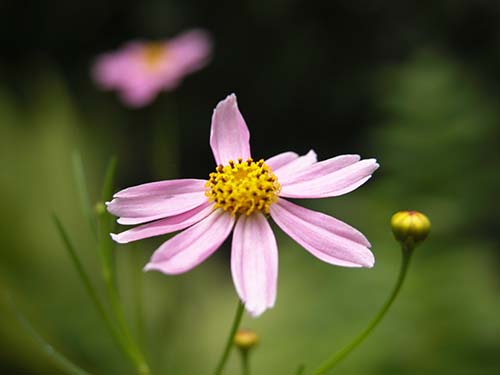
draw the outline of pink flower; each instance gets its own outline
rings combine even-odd
[[[125,243],[181,230],[185,230],[160,245],[144,270],[156,270],[166,274],[179,274],[190,270],[202,262],[218,249],[233,230],[231,257],[231,270],[236,290],[250,315],[257,316],[274,305],[276,297],[278,265],[277,243],[267,218],[269,214],[280,228],[314,256],[327,263],[348,267],[373,267],[374,259],[368,240],[356,229],[330,216],[301,207],[283,198],[324,198],[345,194],[365,183],[379,166],[374,159],[360,160],[359,155],[344,155],[318,162],[313,150],[302,156],[292,152],[281,153],[266,160],[254,161],[251,157],[248,128],[238,108],[234,93],[219,103],[213,113],[210,142],[217,167],[208,180],[196,179],[183,179],[153,182],[129,188],[116,193],[113,200],[107,204],[110,212],[119,217],[118,222],[125,225],[143,224],[134,228],[112,236],[116,242]]]
[[[201,30],[194,30],[184,33],[170,40],[155,42],[146,42],[136,41],[130,42],[117,51],[106,53],[98,57],[93,67],[93,76],[98,85],[104,90],[117,90],[124,103],[133,107],[141,107],[151,102],[161,90],[167,91],[175,89],[186,75],[203,67],[208,62],[211,51],[211,40],[207,33]]]

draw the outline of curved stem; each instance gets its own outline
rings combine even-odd
[[[364,341],[364,340],[373,330],[379,323],[385,315],[398,295],[406,276],[412,253],[412,249],[404,247],[402,253],[402,258],[399,275],[396,283],[391,294],[377,314],[363,331],[350,343],[335,353],[315,370],[312,374],[317,375],[323,374],[334,367],[353,350]]]
[[[81,368],[59,352],[41,336],[24,315],[18,309],[11,297],[7,294],[7,299],[11,309],[22,328],[26,331],[41,348],[48,357],[63,371],[68,374],[75,375],[89,375],[91,374]]]
[[[226,363],[232,348],[233,348],[233,343],[234,337],[239,326],[243,315],[244,307],[243,303],[238,300],[238,304],[235,316],[232,325],[230,333],[228,337],[224,351],[218,363],[217,367],[215,371],[215,375],[219,375],[223,373],[222,372]]]
[[[111,305],[116,316],[114,322],[110,317],[107,311],[101,301],[92,283],[79,258],[75,248],[65,228],[57,215],[53,214],[53,220],[74,265],[84,285],[87,292],[110,332],[113,338],[120,348],[133,362],[139,374],[149,374],[149,369],[142,354],[135,344],[126,330],[126,324],[121,312],[118,297],[111,283],[111,279],[112,273],[109,272],[109,268],[103,273],[107,289],[110,295]]]

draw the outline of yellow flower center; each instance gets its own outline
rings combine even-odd
[[[146,44],[143,48],[142,52],[142,56],[143,61],[147,67],[151,69],[155,69],[164,56],[166,52],[166,47],[165,43],[157,42],[151,42]]]
[[[250,158],[244,162],[240,157],[237,162],[230,160],[227,166],[218,165],[215,172],[210,173],[209,178],[206,184],[207,189],[206,194],[210,201],[215,201],[215,208],[221,208],[234,214],[244,214],[248,216],[256,210],[261,211],[268,214],[270,206],[277,201],[280,188],[277,178],[272,172],[271,168],[265,164],[262,159],[257,162]]]

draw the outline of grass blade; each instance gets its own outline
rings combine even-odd
[[[125,345],[136,367],[139,374],[149,374],[149,367],[139,345],[134,338],[126,321],[123,307],[120,298],[116,275],[115,259],[113,255],[114,243],[111,238],[109,233],[113,231],[114,219],[103,206],[98,212],[98,244],[103,276],[107,292],[113,315],[123,339]],[[110,201],[113,190],[113,185],[117,162],[116,158],[112,157],[107,168],[102,191],[102,202]]]
[[[78,151],[74,151],[72,156],[72,160],[74,177],[80,200],[81,208],[84,216],[88,222],[91,229],[94,235],[97,236],[97,231],[96,224],[93,213],[92,208],[90,197],[88,190],[81,156]]]
[[[42,350],[64,373],[72,375],[89,375],[91,374],[84,370],[60,353],[42,337],[36,330],[25,316],[20,311],[10,296],[7,296],[8,303],[13,313],[20,325],[29,336],[39,345]]]
[[[53,220],[61,238],[77,272],[89,296],[115,341],[124,352],[128,355],[131,355],[123,341],[123,339],[118,330],[110,318],[104,306],[101,302],[95,289],[87,273],[84,268],[72,243],[62,223],[57,216],[58,215],[53,214]]]

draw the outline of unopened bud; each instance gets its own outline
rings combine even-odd
[[[430,230],[431,224],[426,215],[417,211],[401,211],[394,214],[391,219],[391,226],[395,238],[403,244],[409,246],[414,246],[426,239]]]
[[[95,211],[99,216],[105,213],[106,211],[106,207],[104,203],[102,202],[98,202],[97,204],[96,202],[95,208],[94,206]]]
[[[259,338],[257,334],[253,331],[246,329],[239,329],[236,333],[234,337],[234,345],[240,349],[246,351],[252,348],[258,344],[259,340]]]

